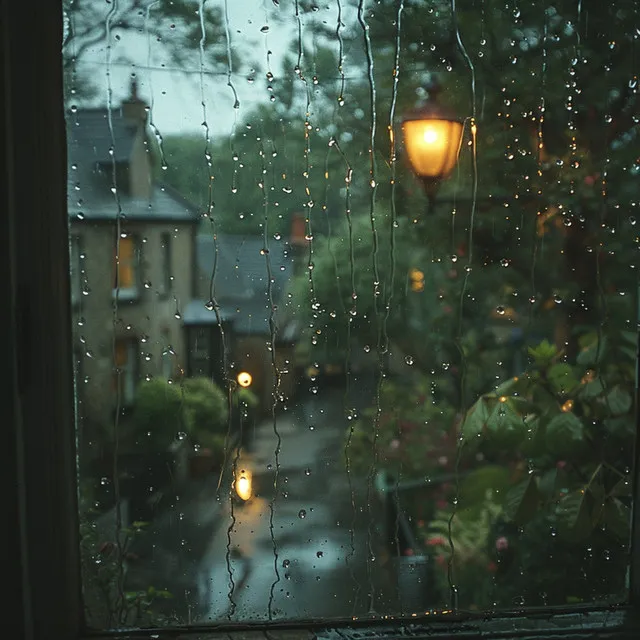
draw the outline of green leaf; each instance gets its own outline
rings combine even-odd
[[[608,433],[609,434],[618,438],[629,438],[634,436],[636,428],[635,421],[635,417],[630,414],[604,419],[604,425]]]
[[[547,373],[547,377],[555,392],[564,394],[568,393],[572,390],[579,384],[578,380],[574,376],[572,367],[566,363],[558,363],[550,367]]]
[[[483,396],[470,408],[466,415],[463,425],[463,433],[468,438],[472,438],[481,434],[483,431],[490,414],[490,412],[488,404],[489,400]]]
[[[606,398],[608,407],[612,414],[617,416],[628,412],[632,405],[632,399],[629,393],[617,385],[607,394]]]
[[[524,425],[522,416],[516,411],[508,399],[504,401],[498,401],[493,410],[486,423],[487,430],[495,433],[499,436],[510,440],[514,433],[520,436],[524,436]]]
[[[563,534],[574,539],[588,537],[593,529],[593,524],[590,515],[589,507],[587,501],[587,493],[583,488],[570,493],[559,501],[556,513],[558,520],[559,528]]]
[[[507,494],[505,501],[505,516],[517,524],[523,525],[530,521],[537,511],[540,500],[540,495],[536,481],[533,476],[529,476],[528,478],[511,488]]]
[[[584,385],[579,394],[582,399],[592,399],[597,397],[601,395],[604,391],[604,387],[601,378],[596,379],[591,381]]]
[[[557,348],[546,339],[535,347],[529,347],[528,352],[538,366],[543,367],[548,366],[549,364],[558,353]]]
[[[570,411],[562,412],[553,417],[547,426],[546,433],[546,442],[549,449],[552,453],[559,455],[570,455],[575,453],[575,448],[583,443],[584,433],[584,426],[578,417]]]
[[[610,497],[631,497],[632,493],[632,482],[631,478],[627,476],[628,477],[621,478],[613,487],[610,492]]]
[[[509,485],[509,472],[506,467],[499,465],[488,465],[479,468],[473,471],[461,481],[458,496],[458,508],[463,509],[480,504],[483,504],[486,499],[489,490],[494,494],[494,498],[497,502],[501,501]]]
[[[592,366],[597,364],[602,361],[607,351],[607,340],[605,336],[600,343],[597,340],[587,347],[582,350],[578,355],[576,360],[578,364],[585,366]]]
[[[617,498],[611,498],[606,501],[604,509],[604,521],[606,526],[617,538],[623,542],[628,542],[630,533],[630,526],[631,510]]]
[[[558,468],[554,468],[548,470],[541,475],[539,479],[538,487],[542,496],[547,500],[551,499],[555,495],[558,476]]]

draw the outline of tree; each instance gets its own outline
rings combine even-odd
[[[155,3],[144,0],[126,0],[116,3],[97,3],[91,0],[64,0],[63,6],[65,31],[63,45],[65,79],[73,101],[95,98],[98,91],[95,81],[96,74],[88,71],[83,66],[91,52],[97,48],[108,50],[111,64],[131,63],[132,52],[137,39],[145,39],[149,43],[153,42],[159,50],[162,67],[167,64],[187,70],[194,65],[190,61],[199,48],[204,28],[205,56],[202,62],[208,70],[226,70],[228,62],[224,39],[223,18],[220,8],[204,4],[202,24],[200,17],[200,8],[187,0],[161,0]],[[231,64],[238,62],[234,55]]]

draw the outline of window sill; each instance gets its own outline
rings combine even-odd
[[[137,632],[128,636],[126,632],[116,637],[122,640],[130,638],[154,638],[178,640],[193,638],[200,640],[304,640],[394,640],[401,638],[420,640],[448,640],[459,637],[465,640],[551,639],[570,638],[576,640],[601,638],[626,640],[639,637],[640,621],[635,609],[630,606],[598,610],[573,610],[569,612],[554,612],[506,613],[501,617],[490,617],[484,614],[450,616],[444,615],[430,623],[424,620],[414,622],[410,620],[393,622],[385,620],[363,622],[346,622],[329,625],[314,621],[307,625],[298,623],[281,623],[268,627],[263,627],[238,624],[207,630],[206,626]],[[113,638],[113,635],[94,635],[94,640]]]
[[[133,302],[138,301],[140,296],[139,292],[137,288],[122,288],[118,289],[112,289],[112,298],[119,301],[126,302]]]

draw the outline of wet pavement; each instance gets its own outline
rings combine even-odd
[[[233,460],[237,470],[251,471],[253,496],[245,503],[229,490],[231,474],[225,474],[219,491],[217,474],[192,485],[167,509],[156,518],[139,552],[140,558],[129,570],[128,588],[156,587],[169,590],[173,595],[171,609],[181,623],[344,618],[389,611],[392,581],[376,527],[377,506],[366,498],[372,496],[365,479],[346,476],[343,442],[347,426],[341,391],[331,390],[317,396],[309,395],[293,408],[257,425],[247,450],[241,450]]]

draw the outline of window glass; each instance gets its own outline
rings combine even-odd
[[[203,624],[442,616],[449,612],[484,612],[614,604],[628,601],[629,538],[635,441],[640,177],[638,74],[639,7],[627,1],[420,0],[255,2],[244,0],[93,3],[65,2],[70,35],[65,44],[71,285],[77,370],[79,466],[87,620],[96,629]]]

